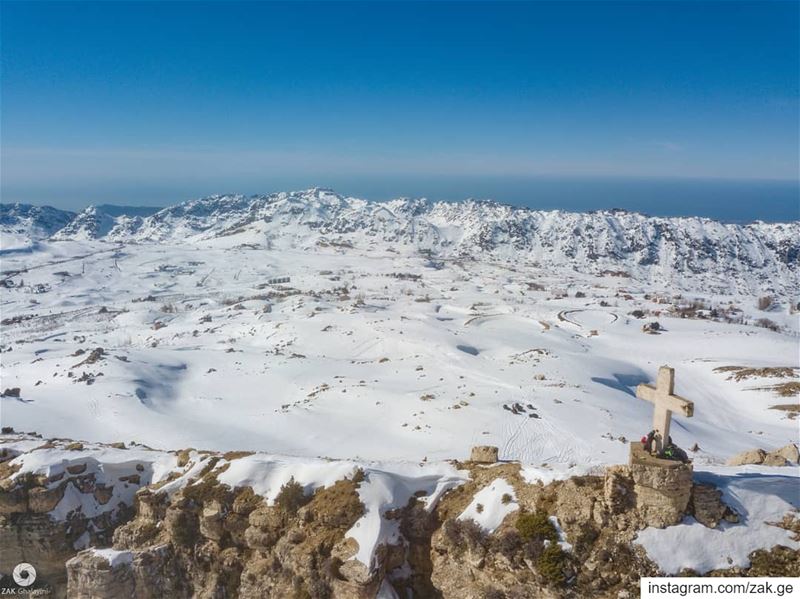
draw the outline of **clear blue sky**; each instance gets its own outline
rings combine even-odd
[[[625,179],[783,180],[796,190],[798,162],[798,2],[642,2],[448,3],[86,2],[10,2],[2,1],[2,198],[74,207],[91,202],[162,204],[221,191],[256,192],[321,185],[380,198],[403,194],[511,196],[506,181]]]

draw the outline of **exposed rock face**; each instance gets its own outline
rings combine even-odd
[[[75,558],[68,561],[66,565],[69,578],[70,597],[76,599],[93,599],[99,597],[137,597],[136,588],[133,572],[126,563],[112,565],[107,557],[87,551],[83,551]],[[154,575],[153,580],[157,580]]]
[[[34,563],[38,575],[33,589],[50,589],[56,597],[64,596],[66,579],[65,561],[74,555],[79,547],[91,545],[106,546],[110,544],[114,529],[132,515],[131,508],[122,502],[88,516],[78,509],[69,510],[63,519],[54,519],[51,514],[57,505],[78,506],[90,498],[102,497],[109,491],[97,482],[94,473],[86,473],[86,467],[73,466],[54,476],[32,475],[12,476],[16,470],[7,464],[16,454],[3,451],[0,457],[0,564]]]
[[[729,522],[738,522],[738,515],[728,506],[721,501],[722,492],[710,485],[700,484],[695,483],[692,488],[690,511],[698,522],[710,528],[716,528],[721,520],[725,520]]]
[[[64,564],[76,551],[68,541],[69,536],[66,524],[53,522],[47,514],[17,512],[0,516],[0,562],[5,572],[16,564],[22,562],[36,564],[37,578],[34,589],[51,589],[56,597],[65,597],[66,574]]]
[[[693,470],[691,465],[676,461],[654,458],[645,452],[641,443],[631,443],[631,452],[630,471],[633,482],[637,508],[647,526],[662,528],[679,523],[686,513],[691,495]]]
[[[608,509],[611,514],[618,514],[623,513],[635,508],[636,502],[636,497],[633,487],[633,482],[630,476],[630,469],[626,466],[612,466],[607,469],[604,481],[604,500]]]
[[[361,470],[308,494],[301,485],[285,484],[272,505],[248,486],[232,488],[220,482],[221,475],[243,456],[183,451],[174,457],[177,470],[151,484],[148,468],[133,460],[133,473],[121,473],[116,462],[115,480],[142,482],[130,504],[102,511],[120,498],[98,479],[100,471],[85,458],[85,450],[68,450],[71,444],[60,440],[58,459],[76,454],[74,461],[60,465],[56,477],[16,475],[6,452],[6,463],[0,463],[0,546],[2,563],[35,562],[39,577],[55,591],[53,596],[83,599],[214,597],[328,599],[374,599],[381,588],[391,587],[398,596],[447,599],[616,597],[635,596],[640,576],[657,575],[658,569],[633,541],[642,527],[666,525],[691,513],[707,527],[737,518],[721,501],[721,493],[710,485],[692,484],[690,466],[643,456],[633,447],[632,465],[608,467],[604,475],[574,477],[545,484],[525,482],[516,463],[485,464],[474,461],[454,464],[466,481],[427,506],[419,493],[411,494],[407,505],[384,512],[381,523],[398,531],[377,546],[370,564],[353,559],[359,550],[358,542],[347,534],[366,512],[358,492],[367,475]],[[498,498],[508,510],[491,533],[473,520],[459,518],[477,494],[500,477],[514,490]],[[76,505],[94,506],[88,515],[76,507],[68,519],[55,518],[71,494],[81,494]],[[794,531],[798,522],[789,518],[781,526]],[[791,558],[771,551],[787,563],[791,573]]]
[[[320,489],[299,509],[269,506],[249,488],[232,490],[208,475],[197,483],[186,487],[170,497],[144,488],[137,496],[137,518],[118,529],[114,537],[114,548],[130,552],[130,558],[113,567],[93,550],[83,551],[68,563],[70,597],[101,597],[134,596],[138,598],[183,597],[318,597],[344,598],[374,597],[388,563],[371,571],[358,562],[348,561],[357,548],[345,541],[344,534],[364,512],[351,480],[342,480],[329,487]]]
[[[441,502],[435,513],[443,524],[434,532],[431,542],[432,581],[444,599],[499,597],[532,598],[575,597],[634,595],[640,577],[658,570],[639,548],[630,544],[643,520],[637,510],[629,468],[622,466],[613,468],[604,476],[581,476],[545,485],[529,485],[521,480],[517,463],[489,468],[471,468],[472,481],[450,492]],[[512,512],[492,534],[488,534],[468,520],[456,520],[475,493],[496,477],[502,477],[514,486],[519,509]],[[562,536],[570,541],[571,548],[564,550],[556,541]],[[555,516],[561,530],[560,534],[548,519]]]
[[[498,460],[498,447],[494,446],[474,446],[471,450],[470,461],[478,463],[496,463]]]

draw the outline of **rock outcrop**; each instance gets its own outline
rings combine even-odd
[[[77,457],[75,463],[55,471],[50,475],[25,473],[15,477],[19,466],[9,464],[19,453],[2,448],[0,452],[0,564],[13,564],[24,562],[36,564],[37,577],[34,589],[52,589],[57,597],[63,596],[66,580],[65,561],[74,555],[77,549],[88,545],[107,546],[111,544],[113,532],[118,525],[131,517],[133,508],[122,500],[111,503],[111,489],[97,479],[97,474],[87,468],[86,462]],[[138,484],[123,482],[119,484],[135,491]],[[81,506],[92,504],[98,509],[83,511]],[[58,511],[63,518],[53,518],[53,511]],[[42,447],[48,445],[41,440]]]
[[[113,542],[115,550],[112,557],[93,549],[82,551],[67,563],[70,598],[131,596],[139,598],[193,597],[375,597],[383,572],[342,568],[353,552],[343,535],[363,513],[353,480],[342,480],[329,487],[319,489],[302,507],[293,504],[269,506],[249,488],[234,490],[218,483],[210,471],[195,484],[188,485],[170,498],[157,490],[143,489],[137,495],[138,513],[133,520],[117,529]],[[126,557],[114,563],[114,557],[121,553]]]
[[[358,468],[311,490],[289,478],[269,500],[249,486],[222,483],[229,469],[241,469],[247,453],[161,452],[117,444],[101,446],[15,436],[17,444],[31,449],[4,451],[0,471],[0,545],[3,565],[27,561],[36,564],[39,588],[50,588],[56,596],[82,599],[196,597],[371,599],[378,596],[438,597],[442,599],[610,597],[635,596],[640,576],[658,575],[658,568],[634,541],[644,527],[670,525],[690,514],[710,528],[738,519],[714,486],[693,482],[691,466],[650,458],[634,443],[631,464],[610,467],[597,475],[574,476],[546,484],[528,481],[519,464],[472,460],[447,466],[460,479],[437,493],[416,490],[369,519],[363,487],[387,473]],[[387,530],[366,561],[352,532],[362,525]],[[503,514],[490,524],[464,516],[471,509],[484,512],[481,496]],[[793,572],[792,557],[770,550],[788,564],[782,571]],[[484,493],[503,480],[502,490],[492,497]],[[26,451],[36,453],[35,469],[25,461]],[[779,526],[793,531],[797,520],[788,519]],[[42,451],[55,462],[42,469]],[[414,480],[404,475],[395,481],[407,486]],[[276,462],[255,460],[263,468],[275,467]],[[383,494],[390,479],[377,480]],[[101,451],[107,463],[91,457]]]

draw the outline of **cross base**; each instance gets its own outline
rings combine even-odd
[[[629,465],[635,465],[652,466],[661,468],[674,469],[685,467],[688,465],[680,461],[659,458],[652,455],[644,449],[644,444],[640,442],[630,442]]]

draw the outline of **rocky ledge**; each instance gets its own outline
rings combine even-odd
[[[666,572],[641,538],[646,533],[717,528],[724,534],[753,523],[756,513],[740,514],[748,505],[726,505],[723,490],[695,476],[690,465],[649,459],[634,443],[630,463],[576,475],[575,470],[494,462],[492,450],[478,451],[475,461],[392,465],[289,458],[264,454],[152,450],[142,446],[88,444],[27,434],[5,434],[0,439],[0,586],[15,586],[8,573],[17,563],[26,562],[37,568],[36,582],[28,590],[51,588],[52,596],[99,599],[117,597],[273,597],[353,599],[407,597],[434,598],[637,597],[639,577]],[[776,532],[741,563],[699,571],[711,575],[800,575],[800,521],[791,509],[769,524]]]

